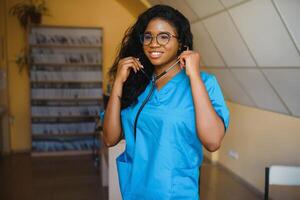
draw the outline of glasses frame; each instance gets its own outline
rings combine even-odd
[[[155,38],[157,44],[161,46],[163,46],[167,45],[170,41],[173,36],[174,38],[178,39],[178,36],[174,35],[169,32],[162,32],[158,33],[155,37],[153,34],[149,33],[145,32],[147,33],[144,33],[140,34],[140,41],[142,45],[147,46],[151,45],[151,43],[152,43],[154,38]],[[167,34],[169,37],[168,42],[165,44],[160,44],[158,41],[157,37],[162,34]],[[145,44],[144,41],[144,35],[147,34],[151,35],[151,41],[150,40],[149,44]]]

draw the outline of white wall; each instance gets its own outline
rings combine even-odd
[[[170,5],[184,13],[190,20],[194,37],[195,49],[199,51],[202,57],[203,69],[215,74],[221,86],[231,112],[231,122],[223,143],[221,149],[213,155],[205,151],[205,155],[223,165],[262,192],[264,181],[264,168],[271,164],[294,165],[300,165],[300,158],[298,154],[300,147],[300,37],[300,27],[299,23],[300,15],[300,0],[161,0],[149,1],[153,3],[162,3]],[[238,159],[233,159],[227,155],[231,149],[238,155]]]

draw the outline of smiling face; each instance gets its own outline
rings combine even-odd
[[[155,18],[150,21],[144,33],[148,35],[148,34],[153,36],[152,42],[148,45],[143,44],[143,49],[145,54],[153,65],[157,68],[163,68],[168,67],[175,62],[177,58],[177,54],[179,46],[179,42],[178,42],[176,29],[167,21],[159,18]],[[163,33],[169,34],[170,38],[169,42],[164,45],[157,44],[156,35]],[[163,41],[165,39],[163,34],[160,39]],[[147,37],[146,35],[145,38]]]

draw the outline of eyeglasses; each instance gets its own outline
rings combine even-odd
[[[151,33],[145,33],[140,35],[140,40],[142,44],[147,46],[151,44],[153,40],[154,37],[155,37],[157,44],[161,45],[159,46],[163,46],[167,44],[168,44],[168,43],[172,37],[177,38],[178,38],[177,36],[170,34],[172,33],[166,32],[162,32],[160,33],[155,36],[152,35]]]

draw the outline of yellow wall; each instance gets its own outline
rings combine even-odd
[[[5,4],[4,0],[0,0],[0,68],[1,72],[5,72],[7,67],[6,64],[6,59],[5,52],[6,54],[5,47],[5,29],[6,31],[5,24],[5,9],[4,11]],[[5,99],[4,89],[2,88],[3,86],[2,84],[0,87],[0,106],[2,106],[6,103],[4,103]],[[0,85],[2,83],[1,81]],[[1,134],[0,137],[1,139]]]
[[[4,111],[2,114],[0,121],[0,138],[2,144],[1,145],[1,153],[5,154],[9,154],[10,152],[10,141],[9,120],[9,114],[8,109],[9,105],[8,96],[8,75],[7,77],[8,71],[7,49],[7,35],[6,4],[6,0],[0,0],[0,27],[0,31],[2,42],[1,50],[0,69],[3,74],[2,87],[1,85],[0,94],[0,106],[4,107]]]
[[[103,48],[104,56],[103,55],[104,72],[105,74],[112,63],[123,34],[128,27],[133,24],[136,18],[135,13],[131,13],[118,2],[114,0],[48,0],[48,5],[52,16],[43,18],[43,24],[52,25],[90,26],[102,27],[104,32],[104,44]],[[24,45],[24,35],[17,21],[16,17],[9,15],[7,20],[8,28],[8,48],[9,70],[9,93],[11,124],[11,145],[12,151],[25,151],[30,150],[31,143],[30,120],[29,94],[30,92],[28,75],[24,72],[20,75],[18,72],[18,68],[14,62],[15,56]],[[6,0],[7,4],[7,8],[9,8],[17,2],[21,0]],[[107,79],[104,79],[104,86],[105,84]]]
[[[231,115],[231,119],[230,126],[227,132],[220,150],[216,153],[218,162],[239,176],[262,192],[264,188],[264,171],[265,167],[273,164],[288,165],[296,165],[300,166],[300,159],[299,155],[300,145],[300,118],[296,118],[281,114],[248,107],[233,103],[227,102]],[[228,156],[229,150],[233,150],[239,153],[239,159],[235,160]],[[206,155],[210,156],[207,152]]]
[[[205,152],[205,155],[223,165],[257,188],[263,191],[264,175],[264,167],[273,164],[283,164],[300,165],[300,159],[297,153],[299,149],[300,133],[300,119],[295,118],[280,114],[251,108],[233,103],[227,102],[231,113],[231,123],[221,148],[218,152],[212,154]],[[48,0],[51,17],[44,18],[44,24],[55,25],[90,26],[98,26],[103,27],[104,35],[104,74],[113,62],[113,59],[116,54],[116,50],[125,30],[133,23],[138,13],[133,1],[127,4],[120,0],[91,0],[87,1],[81,0]],[[7,16],[7,22],[9,73],[9,97],[11,121],[11,147],[13,151],[29,150],[31,140],[29,111],[29,82],[28,77],[25,73],[19,74],[18,69],[13,60],[18,51],[21,49],[24,43],[24,35],[15,17],[11,16]],[[239,154],[239,160],[234,160],[228,156],[228,150],[236,150]],[[18,1],[16,0],[6,0],[8,8]],[[143,10],[143,6],[137,4],[139,9]]]
[[[138,16],[141,12],[145,11],[149,6],[150,8],[150,4],[144,1],[136,0],[125,0],[127,1],[121,0],[116,0],[116,1],[129,11],[133,16]]]

